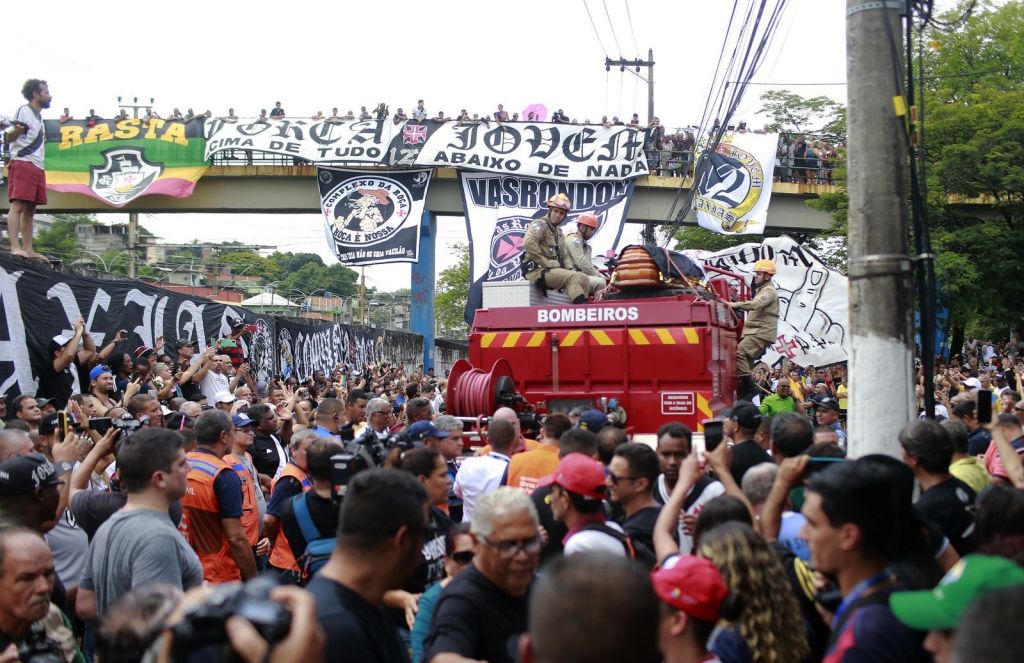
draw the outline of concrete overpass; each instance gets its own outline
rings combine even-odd
[[[119,211],[153,213],[321,213],[315,179],[315,169],[312,165],[298,166],[231,165],[227,166],[212,166],[198,183],[192,197],[180,199],[163,196],[144,196],[121,208],[112,208],[89,196],[48,192],[49,203],[39,210],[48,214],[67,213],[107,213]],[[836,191],[833,185],[811,185],[775,182],[768,217],[768,227],[772,235],[787,231],[804,232],[822,230],[830,224],[830,216],[811,208],[804,202],[820,193]],[[681,186],[689,187],[691,179],[650,176],[639,178],[630,208],[628,221],[636,223],[665,223]],[[455,169],[436,168],[427,199],[426,210],[437,216],[462,216],[463,210]],[[0,212],[9,209],[5,186],[0,189]],[[685,194],[685,189],[679,197],[680,205]],[[693,222],[693,213],[687,222]]]

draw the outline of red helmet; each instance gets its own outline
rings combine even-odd
[[[599,228],[599,220],[595,215],[591,214],[581,214],[576,220],[578,225],[590,227],[596,230]]]
[[[550,198],[547,202],[547,206],[550,208],[557,208],[565,210],[567,213],[571,211],[572,207],[569,199],[565,193],[558,193]]]

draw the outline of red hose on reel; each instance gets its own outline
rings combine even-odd
[[[513,396],[515,392],[510,363],[503,359],[497,360],[489,372],[474,367],[465,359],[457,361],[449,375],[446,399],[446,411],[454,416],[473,417],[493,414],[503,396]]]

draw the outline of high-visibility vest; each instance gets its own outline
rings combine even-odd
[[[251,546],[255,546],[258,542],[259,530],[259,510],[255,491],[259,489],[254,486],[252,475],[239,457],[233,454],[224,455],[223,460],[228,463],[239,478],[242,484],[243,497],[241,523]]]
[[[216,455],[199,451],[192,451],[186,455],[189,468],[186,492],[182,499],[182,516],[179,526],[180,531],[195,551],[201,562],[205,580],[210,583],[223,583],[241,580],[240,571],[230,554],[226,534],[224,529],[214,488],[214,482],[221,472],[231,471],[231,467]]]
[[[296,559],[282,527],[277,536],[269,560],[269,564],[277,569],[290,570],[297,569]],[[302,492],[310,491],[312,485],[308,475],[292,463],[288,463],[277,478],[272,482],[272,497],[278,483],[283,477],[292,477],[300,483]]]

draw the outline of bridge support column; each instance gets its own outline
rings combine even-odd
[[[423,351],[423,367],[424,371],[434,366],[435,315],[434,311],[435,289],[435,241],[437,230],[436,214],[426,210],[422,213],[418,257],[418,261],[412,264],[411,279],[411,331],[422,336],[424,344]]]

